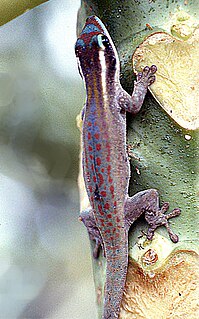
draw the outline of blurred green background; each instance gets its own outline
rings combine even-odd
[[[51,0],[8,23],[0,28],[0,315],[0,319],[28,318],[87,319],[96,317],[94,286],[92,276],[89,242],[85,228],[78,222],[79,200],[77,184],[79,148],[79,132],[76,126],[76,117],[84,103],[85,93],[83,84],[77,70],[74,46],[76,35],[76,17],[80,2],[76,0]]]

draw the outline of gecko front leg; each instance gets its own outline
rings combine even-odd
[[[143,71],[138,73],[136,77],[136,81],[134,83],[134,89],[131,97],[125,90],[121,89],[120,92],[118,99],[118,102],[121,108],[127,112],[128,112],[135,115],[139,112],[143,103],[147,90],[150,85],[154,83],[155,79],[155,74],[157,70],[157,68],[154,64],[150,67],[146,66],[143,70]]]

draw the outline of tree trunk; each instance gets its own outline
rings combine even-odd
[[[120,318],[152,319],[181,318],[198,318],[197,300],[199,275],[198,262],[197,228],[198,228],[196,184],[198,166],[197,162],[198,150],[198,110],[199,98],[198,77],[199,59],[198,54],[199,50],[198,23],[195,18],[199,13],[198,1],[170,1],[166,0],[150,1],[113,1],[88,0],[83,1],[78,15],[78,33],[85,22],[86,17],[90,15],[97,15],[107,27],[119,52],[121,64],[121,82],[124,88],[131,94],[133,83],[133,65],[135,71],[139,71],[143,64],[156,64],[158,68],[157,79],[146,99],[141,111],[135,118],[128,114],[128,135],[129,155],[131,159],[131,176],[129,192],[132,195],[144,189],[153,188],[158,189],[161,204],[165,201],[170,203],[170,210],[179,207],[182,211],[180,216],[171,221],[172,229],[180,236],[177,244],[172,243],[163,227],[159,228],[151,242],[147,241],[145,236],[139,237],[147,227],[145,220],[141,219],[132,226],[129,235],[129,262],[127,280],[121,308]],[[97,299],[98,317],[101,318],[103,303],[103,291],[105,276],[105,259],[101,254],[98,260],[93,260],[93,265]],[[80,178],[81,207],[85,208],[88,204],[81,173]],[[185,71],[186,77],[182,77],[181,70]],[[186,68],[186,60],[189,61]]]

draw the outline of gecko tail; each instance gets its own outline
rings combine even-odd
[[[106,282],[104,296],[104,308],[103,319],[119,319],[120,307],[121,303],[126,280],[127,269],[128,265],[128,243],[126,239],[119,245],[119,249],[115,249],[113,246],[111,252],[110,246],[106,254],[107,265],[106,270]]]

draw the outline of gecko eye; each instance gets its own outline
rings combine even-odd
[[[98,43],[99,47],[102,47],[100,48],[105,49],[107,46],[108,48],[109,42],[109,40],[107,36],[103,35],[99,34],[101,35],[98,35]]]
[[[108,40],[107,36],[102,35],[104,36],[101,37],[103,45],[106,47],[109,45],[109,38]]]

